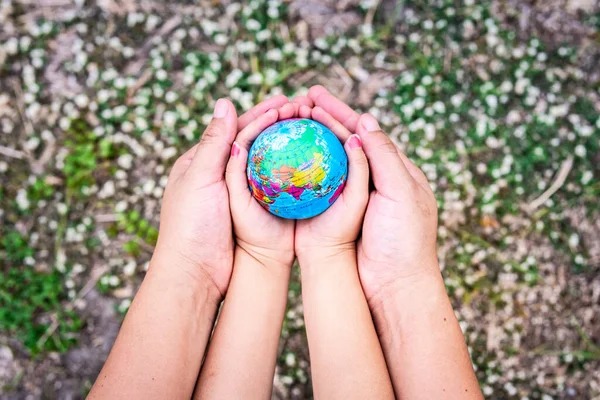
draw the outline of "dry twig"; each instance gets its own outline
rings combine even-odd
[[[573,156],[569,156],[561,165],[559,170],[554,181],[550,187],[543,193],[537,198],[525,206],[525,210],[530,213],[534,211],[542,205],[556,192],[562,187],[565,182],[568,175],[572,168],[573,164]]]

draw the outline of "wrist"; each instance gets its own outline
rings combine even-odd
[[[190,295],[195,299],[207,302],[216,306],[221,302],[224,296],[214,281],[204,270],[201,266],[174,254],[156,249],[151,259],[146,278],[161,285],[165,291],[172,290]]]
[[[338,282],[340,277],[345,276],[358,276],[356,249],[349,247],[347,248],[337,248],[317,249],[313,252],[308,252],[298,255],[298,261],[301,272],[302,283],[310,285],[312,281],[327,282],[325,281]]]
[[[344,244],[327,246],[307,246],[296,249],[296,253],[301,270],[307,270],[311,268],[315,265],[320,265],[339,264],[343,261],[347,263],[347,261],[352,260],[356,264],[356,244],[354,242]]]
[[[441,273],[437,270],[425,269],[414,274],[397,279],[381,287],[380,290],[368,299],[368,304],[379,331],[382,324],[399,322],[398,319],[409,318],[412,313],[427,313],[429,310],[438,308],[440,304],[449,304],[449,300]]]
[[[244,264],[250,264],[255,265],[275,276],[284,276],[289,277],[294,258],[293,252],[267,250],[238,241],[234,255],[235,261],[235,265],[241,265],[240,261],[245,260]]]

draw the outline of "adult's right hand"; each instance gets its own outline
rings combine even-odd
[[[158,241],[151,265],[151,269],[168,266],[170,276],[183,276],[183,282],[200,282],[206,285],[217,300],[222,299],[226,293],[232,271],[234,243],[228,191],[225,180],[225,172],[232,145],[238,133],[270,110],[282,107],[288,103],[287,97],[280,95],[262,102],[238,118],[234,106],[229,100],[221,99],[216,102],[213,118],[207,127],[199,143],[182,155],[175,163],[171,171],[162,204],[160,230]]]
[[[437,203],[426,178],[422,171],[409,160],[381,129],[375,118],[369,114],[360,115],[329,93],[323,86],[314,86],[309,91],[308,98],[299,99],[302,103],[314,106],[312,117],[318,120],[326,115],[318,109],[324,110],[351,132],[359,135],[368,160],[375,189],[371,192],[362,230],[362,236],[358,244],[358,265],[362,287],[371,308],[377,307],[384,299],[419,277],[433,275],[440,278],[436,249],[437,219]]]

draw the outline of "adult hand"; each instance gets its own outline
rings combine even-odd
[[[329,93],[321,86],[315,86],[309,90],[308,99],[314,104],[313,117],[318,120],[322,114],[320,109],[328,113],[350,132],[355,132],[360,136],[369,165],[375,190],[371,192],[362,230],[362,235],[358,244],[358,266],[363,289],[371,307],[376,307],[389,290],[397,290],[397,285],[422,274],[440,274],[436,255],[437,213],[437,203],[426,178],[420,169],[413,164],[381,130],[375,118],[368,114],[360,115]]]
[[[289,101],[285,96],[277,96],[259,104],[238,119],[235,108],[229,100],[221,99],[216,103],[212,121],[206,129],[199,143],[182,155],[175,163],[170,174],[162,204],[160,230],[157,246],[153,258],[152,265],[174,267],[183,274],[184,279],[199,282],[208,281],[210,286],[218,291],[218,296],[223,297],[227,289],[231,275],[233,260],[233,240],[228,190],[225,181],[225,171],[232,144],[238,132],[270,109],[281,107]]]

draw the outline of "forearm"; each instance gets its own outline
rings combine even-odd
[[[427,272],[395,283],[385,288],[378,298],[378,303],[371,303],[374,319],[393,382],[396,398],[424,399],[439,398],[478,399],[482,397],[472,366],[463,335],[455,316],[444,286],[441,274]]]
[[[382,352],[365,298],[361,288],[356,266],[356,256],[354,252],[346,252],[330,258],[318,260],[311,257],[299,257],[302,274],[302,293],[306,327],[309,345],[314,394],[316,398],[336,399],[393,398],[392,387]]]
[[[201,282],[191,279],[186,275],[181,275],[176,266],[166,264],[165,260],[153,259],[151,266],[128,312],[113,348],[90,394],[90,398],[130,399],[134,398],[155,399],[174,398],[189,398],[192,394],[193,390],[220,300],[220,294],[211,282]]]
[[[265,264],[238,247],[236,251],[232,278],[200,376],[194,398],[270,398],[276,362],[278,345],[286,305],[291,263],[283,265],[270,261]]]

